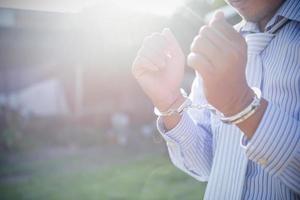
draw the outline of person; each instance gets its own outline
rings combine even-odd
[[[243,18],[243,22],[236,27],[231,26],[225,21],[223,12],[217,12],[209,23],[201,28],[191,45],[191,52],[187,58],[187,64],[197,72],[188,99],[180,91],[180,85],[184,74],[185,56],[170,29],[165,29],[160,33],[155,33],[145,38],[132,67],[133,74],[144,91],[151,100],[155,107],[158,115],[157,125],[159,130],[166,141],[170,157],[175,166],[192,176],[200,181],[208,181],[204,199],[300,199],[300,41],[300,1],[294,0],[226,0],[230,5],[235,8]],[[215,112],[210,109],[192,109],[191,105],[203,105],[208,104],[214,108]]]

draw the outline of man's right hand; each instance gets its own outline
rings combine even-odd
[[[165,29],[160,33],[155,33],[145,38],[142,46],[138,52],[137,56],[134,61],[132,68],[133,75],[136,78],[143,90],[151,100],[155,107],[157,107],[161,111],[165,111],[174,105],[183,98],[180,92],[180,87],[184,73],[184,66],[185,62],[184,55],[176,39],[170,29]]]

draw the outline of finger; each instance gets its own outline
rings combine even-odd
[[[221,33],[208,26],[202,26],[200,30],[200,35],[207,38],[219,49],[221,49],[229,45],[230,45],[230,41]]]
[[[203,78],[204,79],[209,77],[212,76],[213,70],[214,68],[211,62],[203,56],[200,54],[190,53],[188,56],[187,61],[188,66],[192,67],[194,69],[199,73],[200,73]]]
[[[231,36],[231,33],[227,33],[227,28],[224,29],[224,26],[223,29],[219,29],[215,26],[219,25],[217,26],[224,24],[229,24],[226,21],[224,14],[222,11],[216,11],[214,14],[213,18],[211,19],[209,23],[209,27],[212,27],[216,34],[223,38],[229,39],[229,40],[231,39],[230,34]]]
[[[169,28],[165,28],[162,32],[162,34],[166,40],[169,48],[168,47],[169,51],[168,53],[170,53],[174,52],[174,50],[178,52],[182,50],[181,49],[177,40],[172,32]]]
[[[216,11],[214,14],[213,18],[210,20],[210,24],[211,23],[215,21],[225,20],[225,17],[223,12],[221,11]]]
[[[144,46],[151,48],[157,51],[161,52],[165,51],[166,47],[167,47],[167,43],[165,39],[161,34],[157,33],[153,33],[150,37],[147,37],[147,39],[145,39],[143,43],[144,43]]]
[[[230,40],[234,40],[240,37],[239,33],[224,19],[222,20],[212,21],[214,22],[210,23],[210,27],[212,27],[212,28],[220,33],[222,33],[226,38]]]
[[[143,46],[138,53],[139,56],[147,58],[151,63],[155,65],[159,68],[164,68],[166,64],[166,57],[164,53],[163,52],[159,52],[149,47],[147,47]]]
[[[132,67],[132,71],[133,75],[137,78],[141,77],[144,73],[151,72],[155,72],[159,71],[159,70],[156,65],[155,65],[147,59],[148,58],[138,56],[134,61]]]
[[[207,59],[213,63],[213,61],[215,57],[218,52],[218,50],[216,46],[206,38],[201,36],[202,35],[198,35],[194,40],[191,46],[191,52],[204,55]]]
[[[178,43],[177,42],[177,41],[174,35],[170,29],[168,28],[164,28],[162,32],[162,34],[166,40],[168,44],[174,46],[174,44]]]
[[[146,37],[146,38],[143,43],[143,46],[140,52],[139,53],[146,57],[152,62],[160,68],[161,68],[165,67],[167,60],[167,53],[166,51],[167,47],[167,43],[165,39],[161,34],[157,33],[154,33],[150,36]]]

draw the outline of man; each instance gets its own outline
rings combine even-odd
[[[189,98],[196,104],[200,105],[208,103],[221,113],[221,117],[205,109],[200,110],[188,109],[190,105],[188,101],[180,92],[180,84],[182,80],[184,71],[184,56],[175,38],[169,29],[165,29],[162,33],[156,33],[146,38],[133,64],[133,73],[142,88],[152,101],[157,110],[158,117],[158,128],[166,141],[172,162],[179,168],[199,180],[208,182],[204,199],[300,199],[300,42],[300,2],[296,0],[228,0],[229,4],[235,8],[243,18],[245,23],[237,30],[233,28],[226,22],[222,13],[217,13],[208,25],[202,27],[191,45],[191,52],[188,56],[187,61],[188,65],[196,70],[196,75]],[[257,89],[252,89],[253,85],[263,93],[261,99]]]

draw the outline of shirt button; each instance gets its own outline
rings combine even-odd
[[[262,158],[263,159],[259,159],[258,162],[260,165],[265,166],[267,165],[268,161],[267,160]]]

